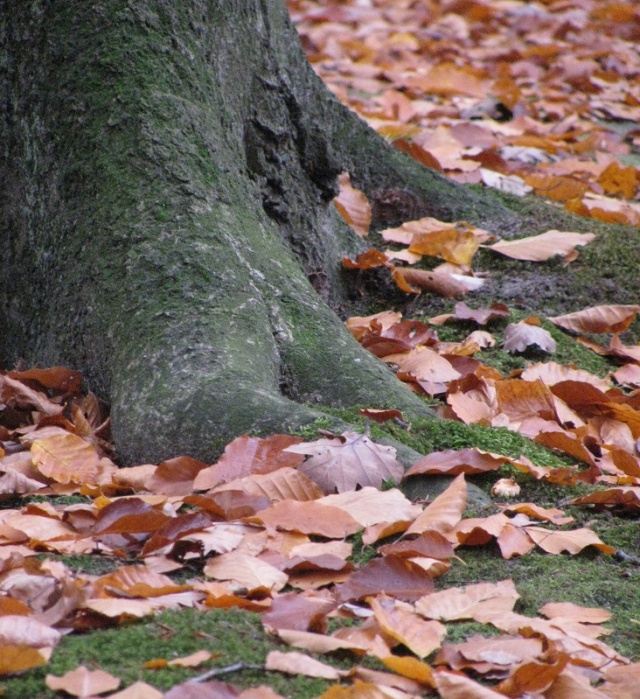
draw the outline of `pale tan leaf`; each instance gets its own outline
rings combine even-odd
[[[154,608],[148,601],[139,599],[133,599],[105,597],[106,598],[93,599],[87,600],[83,605],[84,608],[90,609],[109,618],[124,619],[128,617],[137,618],[141,618],[153,614]]]
[[[228,580],[249,591],[261,589],[272,590],[279,590],[286,585],[288,579],[287,575],[265,561],[245,553],[233,551],[210,559],[204,569],[204,575],[219,580]]]
[[[503,348],[510,352],[524,352],[530,345],[536,345],[541,349],[547,352],[552,353],[556,351],[556,344],[549,332],[543,328],[539,326],[520,321],[521,322],[509,324],[504,330]]]
[[[582,607],[578,605],[568,602],[559,602],[555,603],[548,603],[539,609],[539,613],[550,619],[560,617],[583,623],[588,623],[599,624],[607,621],[612,618],[612,613],[606,609]]]
[[[461,272],[453,273],[436,269],[429,271],[395,267],[392,271],[392,276],[399,288],[407,293],[419,293],[423,290],[430,291],[445,298],[452,298],[462,296],[470,292],[477,290],[483,286],[484,282],[483,278],[470,276]]]
[[[278,629],[277,634],[284,642],[292,646],[306,650],[315,653],[323,653],[334,652],[340,650],[349,650],[355,652],[362,652],[367,649],[364,645],[332,636],[304,631],[293,630],[289,629]]]
[[[43,648],[55,646],[61,638],[60,632],[41,622],[26,616],[8,614],[10,615],[0,616],[0,645],[23,645],[35,648]]]
[[[420,507],[412,504],[397,487],[386,491],[381,491],[368,486],[356,491],[349,491],[342,493],[329,495],[319,499],[319,503],[340,508],[349,514],[365,528],[382,522],[390,522],[400,520],[413,520],[423,511]]]
[[[109,699],[162,699],[163,693],[158,690],[154,687],[142,681],[137,681],[125,689],[113,694],[109,695]]]
[[[495,583],[480,583],[468,585],[464,588],[452,588],[432,593],[421,598],[415,603],[416,611],[430,619],[445,621],[476,618],[476,615],[483,615],[512,610],[519,597],[512,580],[508,579]]]
[[[583,234],[572,232],[563,232],[555,230],[550,230],[542,234],[508,241],[503,240],[486,247],[489,249],[511,258],[532,261],[544,261],[556,255],[568,255],[574,251],[575,247],[586,245],[595,239],[595,235],[590,233]]]
[[[96,670],[92,671],[82,665],[72,671],[70,671],[61,677],[51,675],[47,675],[45,681],[47,687],[54,691],[64,691],[73,696],[82,697],[88,697],[92,695],[96,695],[115,690],[119,687],[121,680],[108,673],[101,670]]]
[[[440,695],[441,699],[504,699],[504,695],[484,686],[479,684],[466,676],[444,670],[438,670],[433,673],[434,682]]]
[[[305,654],[293,651],[285,653],[278,651],[270,651],[267,655],[265,662],[265,669],[269,671],[277,671],[293,675],[302,675],[308,677],[321,678],[329,680],[338,680],[344,673],[331,666],[321,662]]]
[[[547,318],[554,324],[564,329],[579,333],[618,333],[628,328],[633,321],[640,308],[638,305],[599,305],[601,306],[590,307],[580,311],[559,316]]]
[[[568,531],[558,531],[548,530],[541,527],[527,527],[526,532],[538,546],[548,553],[559,554],[565,551],[572,554],[577,554],[588,546],[594,546],[604,553],[613,554],[616,549],[603,543],[592,529],[584,528]]]
[[[288,447],[285,451],[312,456],[297,469],[317,483],[327,493],[355,490],[358,485],[380,487],[385,480],[398,482],[404,471],[402,464],[395,459],[396,450],[392,447],[384,446],[375,443],[366,435],[347,431],[339,438],[318,440]]]
[[[31,451],[33,462],[42,474],[60,483],[96,484],[99,474],[99,456],[91,444],[71,433],[66,433],[35,440],[31,446]]]

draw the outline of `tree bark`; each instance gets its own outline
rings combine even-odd
[[[385,193],[402,192],[415,214],[468,219],[503,231],[519,229],[519,218],[494,195],[479,195],[428,171],[390,147],[328,92],[306,61],[282,0],[102,0],[90,3],[61,0],[33,0],[16,11],[9,0],[0,0],[0,52],[3,105],[0,127],[0,224],[5,238],[0,255],[1,356],[7,365],[21,358],[31,365],[64,364],[82,370],[90,387],[111,403],[114,438],[123,463],[157,461],[183,452],[208,460],[231,438],[248,430],[281,431],[312,421],[320,414],[314,405],[388,404],[422,415],[429,411],[376,359],[354,343],[337,316],[348,308],[354,291],[340,271],[340,257],[357,251],[360,243],[336,215],[331,204],[338,174],[344,170],[377,202],[381,217],[398,216],[394,208],[385,208]]]

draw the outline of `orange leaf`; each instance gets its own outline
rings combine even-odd
[[[35,440],[31,446],[31,452],[34,463],[40,472],[44,475],[62,484],[74,483],[95,484],[99,474],[99,464],[100,458],[92,445],[74,434],[66,433]]]
[[[351,226],[359,237],[364,237],[368,235],[372,215],[371,212],[371,207],[365,194],[351,186],[349,173],[343,172],[338,179],[340,190],[339,194],[333,201],[337,209],[346,222]]]
[[[25,645],[6,645],[4,644],[0,646],[0,676],[23,672],[47,663],[47,658],[38,649]]]
[[[409,251],[416,254],[438,257],[458,265],[470,265],[473,257],[480,246],[480,240],[471,230],[457,227],[452,227],[447,229],[424,233],[414,233]]]
[[[635,167],[621,167],[619,163],[614,161],[599,175],[597,181],[603,188],[607,194],[614,195],[621,195],[627,199],[632,199],[634,196],[638,187],[638,172]]]

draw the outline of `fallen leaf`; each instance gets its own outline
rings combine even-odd
[[[278,651],[270,651],[267,655],[265,662],[265,670],[270,671],[277,671],[292,675],[299,675],[330,680],[337,680],[345,674],[331,666],[321,662],[304,654],[295,651],[285,653]]]
[[[252,591],[263,589],[267,591],[276,591],[282,589],[288,581],[287,575],[265,561],[245,553],[234,551],[217,556],[208,561],[203,571],[206,576],[220,580],[227,580],[242,588]]]
[[[288,447],[285,451],[312,456],[297,468],[321,487],[325,493],[338,492],[353,490],[358,486],[370,486],[378,488],[387,480],[398,482],[404,471],[402,464],[395,459],[396,450],[392,447],[383,446],[375,443],[366,435],[345,431],[341,437],[330,439],[322,439]]]
[[[121,683],[120,679],[101,670],[97,670],[91,671],[82,665],[72,671],[70,671],[61,677],[51,675],[47,675],[45,681],[47,687],[54,691],[64,691],[74,696],[81,697],[87,697],[112,691],[118,688]]]
[[[434,682],[439,693],[442,699],[504,699],[504,695],[477,683],[473,680],[463,675],[444,670],[438,670],[433,673]]]
[[[536,325],[532,325],[524,321],[516,323],[512,323],[507,326],[504,331],[503,348],[510,352],[525,352],[529,346],[536,345],[541,349],[547,352],[552,353],[556,351],[556,344],[549,332],[543,328]]]
[[[338,196],[334,198],[333,202],[336,208],[344,219],[353,229],[359,237],[367,237],[372,216],[370,204],[365,194],[351,185],[349,173],[343,172],[338,178],[340,190]]]
[[[554,324],[564,329],[579,333],[618,333],[627,329],[633,321],[640,308],[638,305],[602,305],[589,308],[576,312],[554,317],[549,317],[548,320]]]
[[[31,446],[32,459],[35,465],[42,474],[62,484],[72,483],[95,484],[98,478],[100,457],[93,446],[76,435],[68,433],[35,440]]]
[[[544,261],[558,254],[565,256],[571,253],[578,246],[586,245],[595,239],[595,235],[590,233],[583,234],[571,232],[563,232],[555,230],[551,230],[542,234],[508,241],[503,240],[485,247],[493,251],[515,259],[533,261]]]
[[[415,605],[416,611],[426,618],[447,621],[467,619],[474,619],[478,615],[484,615],[512,610],[519,596],[511,579],[493,583],[480,583],[468,585],[464,588],[451,588],[429,594],[419,599]]]

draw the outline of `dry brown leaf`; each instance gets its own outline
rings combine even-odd
[[[289,499],[301,501],[314,500],[322,497],[324,493],[319,486],[298,469],[283,467],[273,472],[248,476],[231,481],[215,488],[214,492],[222,492],[226,490],[237,491],[242,491],[250,495],[258,497],[266,497],[271,503]]]
[[[424,658],[435,650],[439,648],[446,633],[446,627],[438,621],[432,620],[424,620],[396,603],[392,598],[383,596],[369,598],[369,604],[382,631],[408,648],[420,658]]]
[[[503,341],[502,345],[504,349],[510,352],[525,352],[529,346],[536,345],[541,349],[547,352],[552,353],[556,351],[556,344],[549,332],[543,328],[536,325],[532,325],[524,321],[510,324],[505,328]]]
[[[589,308],[576,312],[554,317],[549,317],[548,320],[554,324],[564,329],[579,333],[619,333],[627,329],[633,321],[640,308],[638,305],[602,305]]]
[[[468,585],[464,588],[451,588],[433,593],[418,600],[415,605],[416,611],[427,618],[443,621],[449,621],[465,619],[475,619],[482,615],[484,619],[487,614],[511,611],[519,597],[512,580],[508,579],[495,583],[480,583]]]
[[[22,673],[33,668],[46,664],[48,659],[39,649],[26,645],[1,644],[0,647],[0,676]]]
[[[428,505],[420,516],[411,524],[406,533],[407,535],[420,534],[429,530],[438,532],[446,536],[451,533],[461,518],[466,508],[467,490],[466,483],[462,474],[456,477],[444,492],[439,495]]]
[[[47,687],[54,691],[64,691],[73,696],[82,697],[88,697],[92,695],[97,695],[117,689],[121,683],[120,679],[101,670],[96,670],[92,671],[82,665],[72,671],[70,671],[61,677],[51,675],[47,675],[45,681]]]
[[[462,296],[472,291],[478,290],[484,283],[484,279],[461,273],[453,273],[436,269],[429,271],[393,267],[392,276],[399,288],[407,293],[419,293],[423,290],[430,291],[445,298],[452,298]]]
[[[410,656],[402,656],[390,655],[392,656],[383,657],[379,658],[384,665],[398,674],[415,681],[435,689],[432,669],[429,665]]]
[[[482,685],[463,675],[444,670],[438,670],[433,673],[435,685],[440,695],[441,699],[504,699],[504,695]]]
[[[367,237],[372,216],[370,204],[365,194],[351,185],[350,177],[347,172],[343,172],[338,179],[340,190],[338,195],[333,201],[336,208],[344,219],[353,229],[359,237]]]
[[[286,452],[285,448],[303,440],[287,435],[272,435],[266,438],[250,437],[245,435],[235,439],[226,446],[223,454],[216,464],[212,466],[199,471],[195,478],[193,486],[194,490],[207,490],[223,483],[254,474],[262,474],[271,472],[283,467],[295,468],[302,462],[302,458],[294,454]]]
[[[285,653],[278,651],[270,651],[267,655],[265,662],[265,670],[270,671],[277,671],[293,675],[299,675],[330,680],[337,680],[344,675],[344,672],[299,652],[289,652]]]
[[[62,633],[35,619],[26,616],[9,614],[11,615],[0,616],[0,646],[8,645],[15,646],[23,645],[35,648],[41,648],[54,647],[59,641]]]
[[[83,484],[95,484],[98,478],[100,458],[92,445],[74,434],[66,433],[35,440],[31,446],[31,451],[33,462],[42,474],[62,484],[74,483]]]
[[[400,490],[395,488],[385,491],[380,491],[371,487],[366,487],[359,490],[325,496],[318,501],[321,504],[337,507],[345,511],[364,527],[371,526],[383,522],[390,522],[400,520],[414,520],[422,511],[420,507],[411,503]]]
[[[603,543],[592,529],[584,528],[568,531],[555,531],[533,526],[526,529],[528,536],[541,548],[549,553],[558,554],[566,551],[572,554],[577,554],[588,546],[594,546],[604,553],[611,555],[615,553],[616,549]]]
[[[298,532],[305,534],[341,539],[361,529],[361,525],[349,514],[342,509],[315,501],[303,501],[288,500],[278,502],[247,519],[247,521],[261,523],[269,529],[275,530],[277,529]]]
[[[288,447],[285,451],[311,456],[298,469],[321,487],[325,493],[352,491],[358,486],[370,486],[378,488],[388,479],[398,483],[404,471],[402,464],[395,459],[396,450],[392,447],[384,446],[375,443],[366,435],[346,431],[338,438],[318,440]]]
[[[555,230],[551,230],[542,234],[508,241],[503,240],[485,247],[506,256],[519,260],[538,261],[544,261],[558,254],[565,256],[573,252],[577,246],[584,246],[595,239],[595,235],[590,233],[584,234],[569,232],[563,232]]]
[[[257,590],[276,591],[285,586],[289,577],[284,573],[268,563],[247,553],[233,551],[218,556],[208,561],[203,571],[206,576],[220,580],[229,580],[239,587],[252,591]]]

